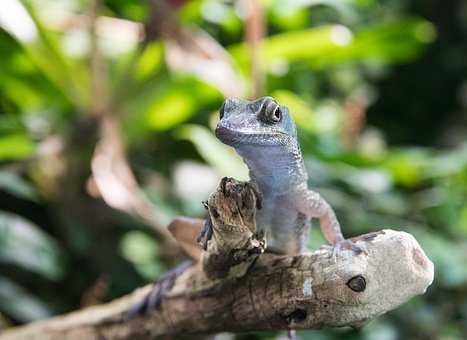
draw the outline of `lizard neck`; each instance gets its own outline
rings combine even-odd
[[[237,148],[237,151],[244,160],[248,167],[250,172],[250,178],[257,183],[263,194],[268,196],[285,194],[300,185],[306,182],[308,177],[305,169],[301,152],[297,142],[294,139],[292,142],[276,145],[242,145]]]

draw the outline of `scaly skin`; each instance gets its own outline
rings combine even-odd
[[[257,227],[265,230],[268,243],[268,249],[287,254],[298,254],[306,251],[309,226],[311,218],[319,218],[321,229],[328,242],[335,246],[337,251],[343,248],[355,248],[352,244],[344,239],[340,226],[333,210],[327,202],[317,193],[308,189],[307,182],[308,178],[297,137],[295,125],[286,107],[278,104],[270,97],[265,97],[252,101],[248,101],[234,98],[226,99],[220,110],[220,120],[216,129],[216,136],[224,143],[233,147],[242,158],[249,168],[251,181],[256,183],[263,195],[263,208],[257,212]]]

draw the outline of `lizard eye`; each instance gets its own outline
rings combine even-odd
[[[263,104],[263,106],[261,110],[263,121],[267,123],[276,123],[281,121],[282,117],[282,111],[280,107],[276,102],[271,100]]]
[[[275,122],[279,122],[282,118],[282,112],[279,106],[277,106],[274,110],[271,116],[271,120],[273,120]]]

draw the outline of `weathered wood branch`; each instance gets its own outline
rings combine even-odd
[[[258,193],[251,185],[228,180],[222,182],[220,188],[209,198],[208,207],[212,224],[212,236],[207,243],[207,249],[199,263],[183,272],[164,296],[160,307],[144,315],[128,318],[128,311],[135,302],[144,298],[152,287],[148,286],[113,302],[7,331],[0,336],[0,340],[41,339],[148,339],[164,336],[178,336],[184,334],[261,330],[306,329],[348,326],[359,327],[369,320],[397,307],[414,296],[423,293],[433,280],[433,265],[414,238],[408,233],[391,230],[386,230],[361,236],[353,239],[365,252],[358,255],[350,251],[334,256],[331,247],[325,246],[312,253],[294,256],[281,256],[267,253],[259,255],[264,248],[264,241],[256,235],[255,212],[260,203]]]

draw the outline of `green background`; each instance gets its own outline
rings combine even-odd
[[[213,131],[226,87],[244,97],[253,96],[250,51],[245,39],[244,11],[240,2],[214,0],[168,1],[178,26],[192,33],[201,28],[215,40],[210,43],[225,49],[213,53],[225,61],[216,81],[208,81],[203,75],[216,73],[186,51],[181,54],[183,66],[174,63],[173,32],[143,36],[137,33],[159,27],[152,21],[149,1],[107,0],[94,12],[92,1],[76,0],[2,0],[0,19],[0,329],[111,300],[153,280],[183,257],[164,248],[148,224],[131,212],[107,205],[92,179],[91,162],[96,144],[102,137],[98,124],[104,114],[120,124],[120,136],[109,141],[121,144],[139,186],[163,217],[158,218],[160,224],[179,214],[203,218],[205,211],[202,204],[222,176],[247,177],[246,168],[234,153],[216,140]],[[289,107],[295,117],[311,185],[333,205],[347,237],[386,227],[412,232],[436,266],[435,280],[426,294],[381,317],[359,331],[344,329],[298,332],[301,339],[467,339],[467,16],[466,1],[420,0],[336,0],[294,1],[264,0],[262,4],[266,35],[258,55],[264,79],[264,92]],[[273,339],[285,333],[261,333],[238,335],[238,339]],[[313,229],[310,247],[316,248],[324,242],[318,228]],[[96,35],[89,34],[91,22],[96,22]],[[104,187],[113,196],[112,183]]]

